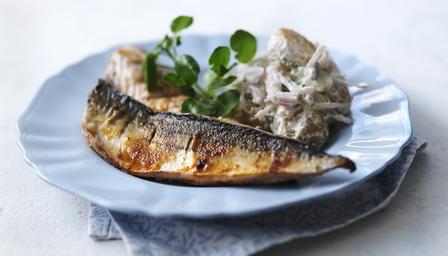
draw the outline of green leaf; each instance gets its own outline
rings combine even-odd
[[[158,52],[148,52],[144,60],[143,61],[143,66],[144,78],[147,89],[150,91],[157,87],[158,75],[156,61],[158,57]]]
[[[236,76],[229,76],[223,79],[223,80],[226,86],[227,85],[228,85],[234,82],[237,78]]]
[[[227,86],[228,85],[237,79],[236,78],[235,76],[230,76],[225,78],[217,77],[208,85],[207,90],[208,94],[214,96],[216,92],[216,89]]]
[[[176,35],[175,37],[175,41],[176,45],[177,46],[181,45],[182,42],[180,37]]]
[[[220,95],[219,95],[217,100],[221,107],[221,108],[218,114],[222,116],[224,116],[230,113],[233,109],[237,107],[239,103],[240,93],[236,90],[230,90],[226,91]]]
[[[162,48],[163,49],[168,49],[172,47],[173,45],[173,39],[167,35],[165,35],[164,39],[159,43],[158,47]]]
[[[182,86],[182,82],[178,77],[177,75],[173,73],[170,73],[164,76],[164,80],[170,84],[171,85],[178,86],[176,87]]]
[[[224,75],[228,70],[226,68],[229,63],[230,59],[230,51],[229,47],[224,46],[220,46],[215,49],[211,55],[209,59],[209,66],[210,64],[212,70],[220,76]]]
[[[235,58],[239,60],[240,62],[244,63],[248,63],[254,57],[256,53],[257,45],[256,39],[253,35],[246,31],[242,30],[238,30],[231,36],[230,43],[232,50],[236,52],[236,54]]]
[[[175,33],[187,28],[193,23],[193,18],[190,16],[179,16],[173,20],[170,27],[172,32]]]
[[[191,86],[197,82],[199,73],[200,73],[200,69],[199,65],[194,58],[189,55],[184,54],[178,57],[175,62],[175,69],[179,80],[183,82],[184,86]]]
[[[207,70],[203,77],[204,82],[206,86],[210,86],[218,77],[216,73],[211,70]]]
[[[203,115],[212,115],[213,113],[213,111],[206,106],[205,106],[198,100],[194,98],[189,98],[182,103],[181,110],[184,113],[191,113]]]

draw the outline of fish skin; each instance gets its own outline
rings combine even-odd
[[[141,103],[117,91],[101,79],[89,96],[82,124],[83,133],[91,147],[108,162],[125,172],[138,177],[178,181],[198,185],[239,184],[248,183],[272,183],[292,180],[305,176],[318,175],[339,167],[353,171],[357,168],[350,159],[340,156],[332,156],[322,152],[317,152],[310,146],[288,138],[274,135],[251,127],[223,122],[214,118],[190,114],[179,114],[167,112],[155,112]]]

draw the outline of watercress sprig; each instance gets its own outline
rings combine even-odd
[[[155,48],[152,51],[148,52],[142,64],[144,74],[144,78],[147,89],[151,91],[157,88],[157,82],[159,79],[159,74],[157,68],[157,60],[160,55],[165,55],[173,61],[175,61],[177,57],[177,46],[181,45],[181,39],[178,33],[192,25],[193,21],[193,18],[189,16],[179,16],[173,20],[170,27],[172,35],[166,35],[161,42],[157,44]],[[164,68],[171,69],[169,66]]]
[[[237,90],[231,89],[220,89],[229,85],[235,81],[237,77],[229,74],[232,68],[236,66],[238,62],[246,63],[252,60],[256,52],[256,38],[248,32],[243,30],[238,30],[230,37],[230,45],[231,49],[228,46],[220,46],[215,49],[209,58],[208,62],[210,69],[204,78],[205,82],[205,86],[198,90],[196,94],[191,97],[182,104],[182,112],[187,112],[206,115],[217,116],[224,116],[230,113],[233,109],[237,107],[239,103],[240,94]],[[230,64],[231,56],[231,50],[234,52],[236,61]]]
[[[174,67],[166,67],[168,72],[163,78],[167,83],[178,88],[182,94],[189,96],[183,103],[181,108],[182,112],[192,113],[213,116],[225,116],[238,106],[240,94],[237,90],[224,88],[234,82],[237,78],[229,73],[239,62],[244,63],[250,62],[256,53],[256,38],[248,32],[243,30],[238,30],[230,37],[230,48],[227,46],[220,46],[216,48],[210,56],[208,62],[210,69],[204,76],[205,85],[199,85],[200,66],[192,56],[187,54],[177,55],[176,47],[181,44],[181,39],[178,33],[192,24],[194,18],[187,16],[180,16],[172,21],[170,28],[173,35],[166,35],[162,41],[156,46],[154,50],[148,53],[143,64],[145,75],[145,80],[148,90],[156,88],[158,77],[156,61],[158,57],[163,54],[173,61]],[[234,53],[235,62],[230,64],[232,50]]]

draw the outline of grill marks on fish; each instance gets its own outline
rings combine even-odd
[[[124,171],[136,176],[161,179],[169,179],[202,185],[279,182],[309,175],[317,175],[338,167],[354,170],[355,166],[349,159],[339,156],[331,156],[321,152],[316,152],[312,147],[302,144],[295,140],[273,135],[259,130],[240,125],[226,123],[213,118],[188,114],[179,114],[163,112],[157,113],[140,103],[118,92],[102,80],[89,96],[83,122],[83,132],[90,146],[99,154],[109,162]]]

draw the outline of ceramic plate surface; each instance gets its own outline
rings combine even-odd
[[[94,87],[98,79],[103,76],[106,65],[113,49],[90,56],[75,64],[68,67],[46,81],[20,119],[18,125],[19,143],[24,153],[26,161],[35,169],[40,177],[51,184],[110,209],[129,212],[142,212],[158,216],[179,216],[201,218],[223,216],[235,216],[251,214],[319,198],[333,192],[358,184],[379,172],[390,162],[397,157],[401,149],[409,140],[412,134],[407,96],[397,87],[391,79],[374,68],[361,62],[353,56],[336,51],[331,51],[332,56],[347,79],[354,82],[366,82],[370,85],[366,90],[352,90],[353,100],[351,112],[354,122],[352,126],[346,126],[333,131],[331,141],[325,151],[331,154],[340,154],[350,158],[356,163],[357,171],[352,174],[341,168],[318,177],[306,178],[294,183],[270,186],[197,187],[173,185],[145,180],[125,174],[107,163],[88,147],[81,133],[80,122],[88,94]],[[202,65],[207,63],[207,56],[217,45],[227,45],[228,36],[185,36],[180,51],[192,54]],[[266,40],[259,39],[259,47],[266,45]],[[140,44],[152,49],[154,43]]]

